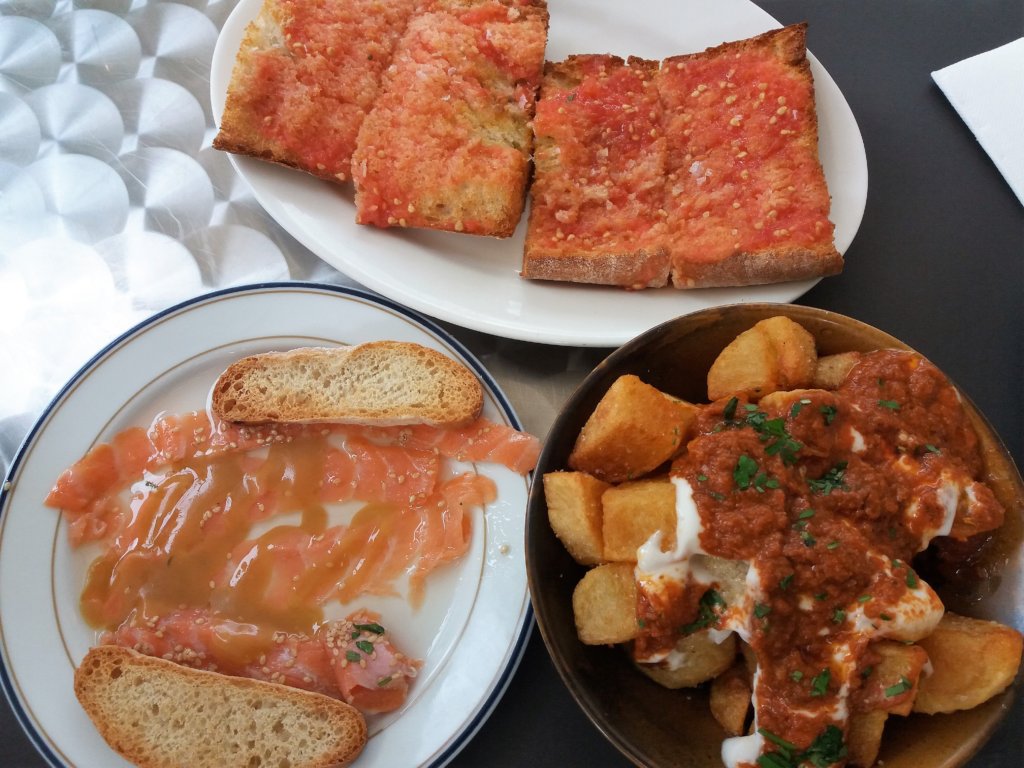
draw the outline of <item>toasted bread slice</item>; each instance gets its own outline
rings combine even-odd
[[[438,351],[413,343],[390,341],[375,341],[347,347],[329,348],[308,348],[254,355],[235,362],[219,376],[212,393],[213,412],[224,420],[249,423],[274,422],[328,422],[379,425],[428,424],[442,426],[465,425],[480,416],[483,398],[481,383],[469,369]]]
[[[383,80],[381,94],[361,128],[351,169],[356,189],[357,222],[382,227],[420,227],[507,238],[515,230],[524,207],[531,146],[530,121],[543,66],[548,17],[544,0],[427,0],[416,14],[396,49],[393,63]]]
[[[77,698],[107,743],[125,758],[142,768],[223,768],[227,766],[286,765],[296,768],[327,768],[346,765],[359,755],[368,737],[364,718],[354,707],[324,695],[257,680],[231,677],[193,669],[117,646],[99,646],[90,650],[76,671],[74,685]]]
[[[819,277],[840,272],[843,262],[833,243],[833,224],[829,221],[830,199],[818,154],[817,121],[813,82],[805,46],[806,24],[798,24],[695,54],[665,59],[655,81],[664,110],[669,172],[664,205],[668,215],[673,284],[679,288],[749,285]]]
[[[220,129],[212,144],[219,150],[252,156],[302,170],[330,181],[346,182],[359,128],[376,99],[382,74],[389,65],[394,45],[403,33],[417,0],[326,0],[316,3],[305,0],[265,0],[258,16],[248,25],[233,68]]]
[[[577,55],[546,67],[535,119],[535,170],[522,273],[527,278],[618,285],[633,288],[655,287],[667,284],[669,265],[662,195],[665,166],[665,138],[660,128],[661,110],[653,80],[659,63],[635,58],[628,61],[609,55]]]
[[[750,285],[825,276],[841,271],[843,260],[834,245],[829,195],[818,155],[816,111],[812,78],[805,48],[806,25],[801,24],[658,63],[603,55],[575,56],[547,67],[534,122],[536,166],[522,277],[617,285],[634,289],[671,284],[678,288]]]

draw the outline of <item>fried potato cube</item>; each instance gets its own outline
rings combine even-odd
[[[808,387],[812,383],[817,363],[816,347],[813,336],[797,323],[781,315],[760,321],[751,328],[741,333],[720,352],[708,372],[707,382],[709,399],[716,400],[729,395],[745,395],[753,401],[773,391]]]
[[[728,635],[722,643],[715,643],[707,630],[701,630],[680,639],[675,646],[674,653],[669,656],[673,663],[661,662],[655,664],[637,663],[637,667],[646,675],[664,687],[672,689],[695,687],[721,674],[732,665],[736,657],[736,639],[734,634]]]
[[[811,385],[816,368],[817,360],[816,344],[813,336],[798,323],[784,316],[777,316],[763,320],[756,324],[769,339],[774,349],[778,368],[779,389],[791,389],[807,387]]]
[[[617,482],[637,478],[652,471],[674,455],[683,444],[696,418],[697,406],[667,395],[634,375],[628,374],[618,378],[605,394],[583,427],[568,460],[570,468],[586,472],[608,482]]]
[[[835,390],[840,387],[849,372],[860,359],[860,352],[846,352],[818,357],[812,381],[812,387],[829,390]]]
[[[744,734],[752,697],[751,679],[745,662],[741,657],[729,669],[712,679],[709,701],[712,715],[728,734],[735,736]]]
[[[673,549],[676,543],[675,530],[676,526],[675,487],[667,477],[627,482],[610,488],[602,495],[603,521],[604,559],[608,561],[636,562],[638,548],[648,541],[655,532],[662,531],[661,548],[666,551]]]
[[[926,651],[932,666],[932,673],[921,679],[913,711],[930,714],[945,713],[972,708],[988,700],[1002,691],[1013,682],[1020,664],[1024,642],[1021,633],[1010,627],[994,622],[964,617],[947,612],[931,635],[917,642]]]
[[[708,398],[713,401],[731,395],[745,394],[752,399],[757,399],[764,394],[778,389],[777,367],[774,350],[768,336],[756,326],[741,333],[720,352],[709,370],[707,377]]]
[[[593,565],[603,561],[604,543],[602,533],[602,495],[610,488],[608,484],[583,472],[552,472],[544,474],[543,481],[549,521],[553,531],[574,560],[585,565]]]
[[[866,709],[879,710],[902,716],[908,715],[911,711],[920,687],[920,679],[928,658],[926,652],[918,646],[887,640],[874,643],[870,646],[871,652],[879,657],[879,661],[875,664],[862,689],[862,700]]]
[[[874,710],[866,712],[853,712],[849,719],[846,740],[849,765],[870,768],[875,765],[880,748],[885,723],[888,717],[889,713],[883,710]]]
[[[763,411],[783,414],[789,413],[795,403],[822,393],[820,389],[801,388],[790,390],[780,390],[764,395],[758,403]],[[827,402],[834,402],[835,395],[830,393],[826,396],[831,399]]]
[[[610,563],[596,566],[588,571],[575,588],[572,600],[577,634],[583,643],[592,645],[621,643],[635,638],[639,629],[636,613],[637,591],[632,564]]]

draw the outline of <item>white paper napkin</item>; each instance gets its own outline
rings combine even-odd
[[[1020,200],[1024,205],[1024,37],[997,48],[972,57],[932,73],[932,77],[982,145]]]

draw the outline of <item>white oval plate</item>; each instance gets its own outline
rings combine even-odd
[[[463,361],[484,383],[486,417],[520,428],[512,407],[490,375],[468,351],[437,326],[399,306],[352,289],[290,282],[228,289],[180,304],[137,326],[104,349],[67,384],[40,418],[14,459],[0,498],[0,682],[28,736],[53,766],[128,766],[107,747],[75,699],[72,684],[74,667],[95,641],[96,633],[84,623],[77,606],[86,571],[98,549],[71,550],[67,543],[67,523],[58,512],[42,504],[57,475],[95,445],[129,426],[147,426],[159,411],[180,412],[204,407],[216,376],[233,360],[255,352],[315,345],[326,346],[382,339],[418,342]],[[475,518],[471,548],[460,562],[430,575],[422,608],[413,611],[403,598],[372,598],[334,607],[339,616],[363,605],[379,612],[401,648],[425,663],[405,705],[398,713],[369,720],[371,737],[358,763],[361,768],[444,765],[470,739],[499,700],[520,659],[532,625],[522,547],[528,479],[494,464],[480,464],[475,469],[497,482],[498,500]]]
[[[415,309],[462,326],[505,337],[552,344],[586,346],[618,346],[647,329],[679,315],[712,306],[741,302],[789,302],[811,289],[816,280],[750,287],[680,291],[670,288],[632,292],[612,287],[524,280],[520,276],[526,214],[513,237],[503,240],[432,231],[405,229],[384,230],[355,224],[352,187],[332,184],[302,173],[249,158],[231,155],[232,162],[268,213],[288,232],[325,261],[367,287]],[[573,53],[610,53],[658,59],[752,36],[780,26],[770,15],[746,0],[647,0],[641,5],[613,0],[559,0],[550,2],[549,60],[560,60]],[[852,111],[834,81],[814,57],[810,56],[818,107],[820,155],[832,197],[832,212],[837,250],[845,254],[862,220],[867,194],[867,167],[864,143]],[[257,15],[262,0],[241,0],[225,23],[215,49],[210,77],[213,112],[219,123],[234,60],[247,23]]]

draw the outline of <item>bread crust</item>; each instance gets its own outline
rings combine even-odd
[[[215,382],[211,400],[212,411],[223,420],[246,423],[286,422],[299,423],[344,423],[383,426],[425,424],[440,426],[462,426],[478,418],[483,406],[483,389],[478,379],[468,368],[436,350],[409,342],[375,341],[347,347],[327,348],[307,348],[249,356],[230,365]]]
[[[333,768],[350,764],[361,752],[368,736],[364,718],[353,706],[325,695],[258,680],[230,677],[215,672],[193,669],[117,646],[107,645],[92,648],[75,671],[74,688],[76,697],[108,745],[140,768],[221,768],[228,765],[275,764],[285,758],[293,768]]]

